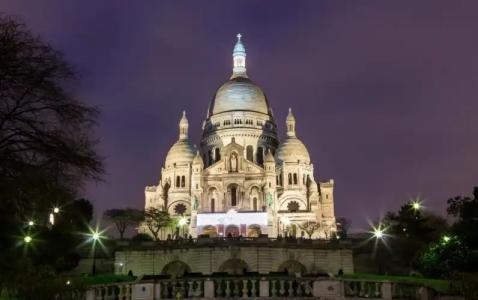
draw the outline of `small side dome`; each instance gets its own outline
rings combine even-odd
[[[295,137],[288,137],[284,142],[280,144],[276,154],[276,157],[279,162],[291,162],[296,163],[299,161],[308,164],[310,163],[310,157],[307,149],[304,144],[300,140]]]
[[[275,161],[274,157],[271,152],[272,151],[268,150],[265,158],[265,162],[268,163],[275,163]]]
[[[189,126],[185,111],[183,111],[182,116],[179,123],[179,138],[177,142],[171,147],[167,154],[165,162],[165,166],[168,167],[178,164],[184,165],[185,164],[190,164],[193,160],[195,156],[196,151],[194,147],[190,143],[188,137],[188,126]]]
[[[204,163],[202,158],[199,152],[198,150],[193,160],[193,165],[200,165],[202,168],[204,165]]]
[[[167,154],[165,163],[166,167],[172,166],[175,164],[187,164],[192,163],[195,156],[195,150],[193,146],[189,142],[187,139],[183,139],[176,142],[170,149]]]

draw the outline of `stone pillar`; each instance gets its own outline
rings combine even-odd
[[[95,300],[95,289],[93,288],[91,288],[87,290],[86,293],[86,300]]]
[[[259,297],[269,297],[269,281],[265,279],[261,279],[259,282]]]
[[[388,281],[382,283],[381,291],[382,295],[382,299],[388,299],[386,300],[392,299],[392,283]]]
[[[214,292],[215,294],[214,285],[214,281],[209,279],[208,278],[205,282],[204,280],[204,298],[215,298]]]
[[[322,299],[323,298],[325,298],[338,299],[342,294],[343,287],[340,281],[336,280],[315,280],[313,283],[313,288],[312,292],[314,297]]]

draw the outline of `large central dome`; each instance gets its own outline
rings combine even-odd
[[[209,116],[229,111],[252,111],[267,114],[269,114],[269,106],[266,98],[260,87],[255,84],[249,79],[245,77],[235,77],[226,82],[218,89],[212,102],[209,108]]]

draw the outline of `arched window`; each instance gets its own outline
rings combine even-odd
[[[263,147],[258,147],[257,150],[257,164],[262,165],[263,163]]]
[[[306,182],[306,176],[307,175],[303,174],[303,183],[305,186]]]
[[[181,178],[181,187],[185,187],[185,177],[184,174]]]
[[[212,150],[208,150],[208,165],[212,165],[214,163]]]
[[[180,176],[177,176],[176,179],[176,187],[180,187]]]
[[[215,148],[215,162],[219,161],[221,158],[220,154],[220,150],[219,148]]]
[[[215,212],[215,199],[213,198],[211,198],[210,209],[211,212]]]
[[[255,196],[253,199],[253,210],[256,211],[257,211],[257,199]]]
[[[282,172],[279,176],[279,182],[280,186],[283,186],[283,177]]]
[[[253,148],[250,144],[248,147],[247,145],[246,152],[246,156],[247,160],[251,161],[252,163],[253,159]]]
[[[290,172],[288,175],[288,184],[291,185],[292,185],[292,175]]]
[[[231,194],[231,206],[236,206],[237,204],[237,194],[236,196],[237,188],[234,186],[232,186],[230,190]]]
[[[294,173],[293,176],[294,181],[294,185],[297,185],[298,183],[297,173]]]

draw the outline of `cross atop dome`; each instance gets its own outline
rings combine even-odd
[[[237,35],[237,41],[234,47],[233,54],[233,73],[231,77],[231,78],[242,77],[246,78],[248,77],[246,71],[246,53],[245,48],[241,40],[242,36],[239,32]]]

